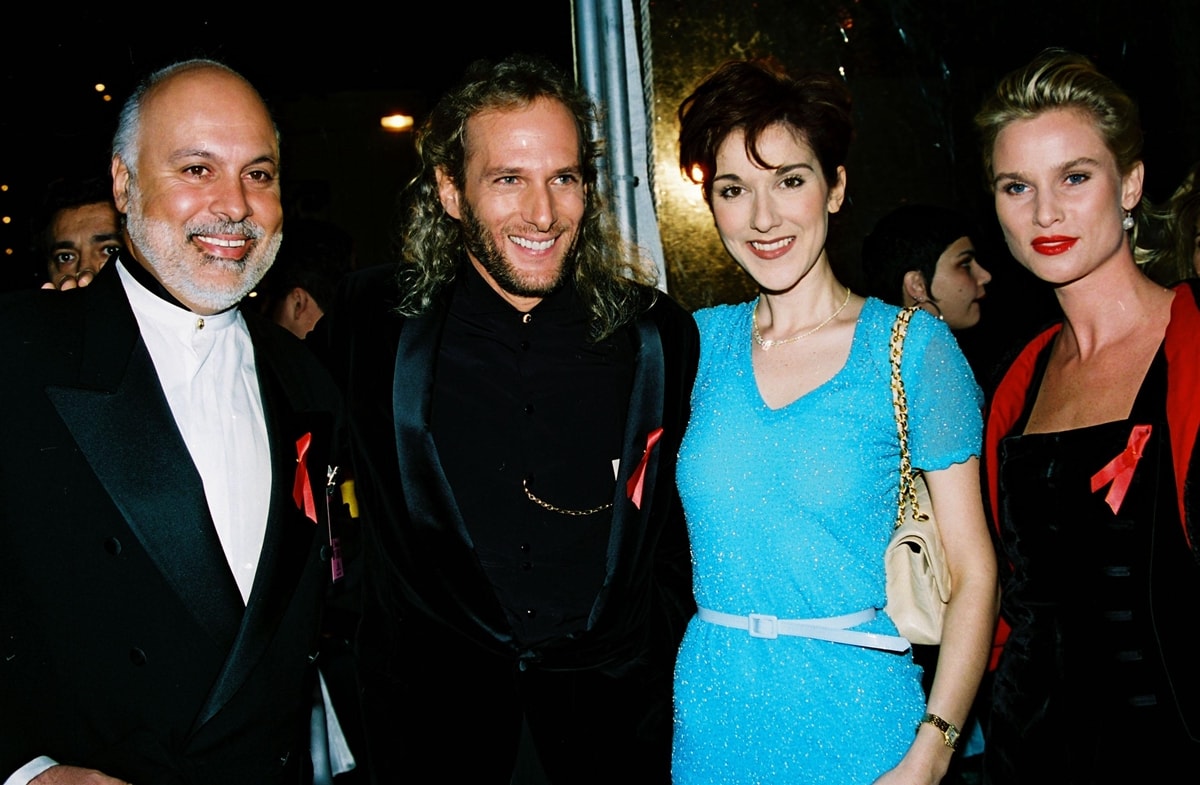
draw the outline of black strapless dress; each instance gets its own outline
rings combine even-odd
[[[1160,351],[1145,379],[1129,419],[1059,433],[1010,435],[1000,443],[999,500],[1002,554],[1012,568],[1003,585],[1002,613],[1013,627],[995,675],[984,768],[989,783],[1131,783],[1200,778],[1200,723],[1195,722],[1200,651],[1190,641],[1200,630],[1200,569],[1185,541],[1179,518],[1165,413],[1166,362]],[[1126,448],[1135,425],[1151,425],[1151,434],[1117,514],[1105,501],[1110,485],[1091,491],[1091,478]],[[1021,434],[1043,372],[1046,352],[1032,386],[1025,414],[1011,433]],[[1182,667],[1165,652],[1184,652],[1189,659]]]

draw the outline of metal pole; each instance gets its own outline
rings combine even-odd
[[[577,78],[579,83],[598,106],[604,106],[603,84],[600,76],[601,34],[595,0],[573,0],[577,57],[576,62]],[[600,169],[599,186],[602,193],[607,193],[606,161],[600,160],[596,162]],[[592,129],[593,135],[600,135],[604,129],[597,128]]]
[[[602,128],[595,131],[604,139],[603,156],[596,164],[600,170],[598,188],[609,198],[623,238],[639,247],[649,255],[658,271],[659,285],[665,289],[666,280],[661,244],[648,183],[639,183],[639,166],[649,164],[638,157],[633,136],[634,123],[630,113],[635,105],[640,118],[643,114],[640,70],[631,71],[627,58],[627,21],[632,22],[632,5],[626,0],[573,0],[577,60],[576,65],[579,83],[599,107],[603,118]],[[630,95],[631,84],[636,84],[637,94]]]
[[[605,112],[608,148],[608,166],[612,187],[612,202],[623,237],[628,241],[637,242],[637,225],[633,191],[636,183],[633,166],[629,125],[629,103],[624,42],[624,27],[621,0],[600,0],[602,21],[601,38],[604,49],[604,71],[606,108]]]

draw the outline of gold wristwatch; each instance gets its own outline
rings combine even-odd
[[[918,725],[918,730],[921,724],[930,724],[942,732],[945,745],[953,750],[957,749],[961,733],[958,727],[935,714],[930,713],[926,713],[921,719]]]

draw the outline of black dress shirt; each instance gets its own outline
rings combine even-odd
[[[574,287],[570,283],[545,298],[527,314],[519,311],[498,295],[471,265],[465,263],[454,288],[436,366],[431,428],[444,469],[481,564],[511,622],[516,641],[527,645],[583,631],[605,575],[615,484],[614,462],[621,454],[635,359],[634,343],[627,329],[599,343],[588,340],[586,315]],[[545,506],[531,500],[523,483]]]

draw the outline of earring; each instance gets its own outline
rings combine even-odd
[[[1135,220],[1130,211],[1127,210],[1122,221],[1122,227],[1127,232],[1133,229],[1135,224]]]
[[[936,318],[940,321],[944,321],[944,316],[941,309],[935,301],[922,298],[915,300],[916,305],[921,306],[930,305],[937,311]]]

